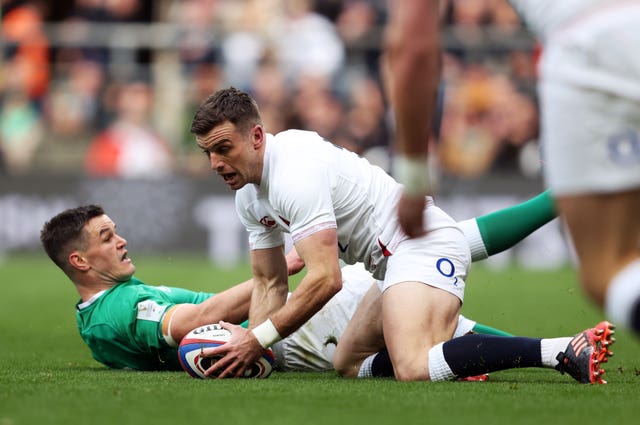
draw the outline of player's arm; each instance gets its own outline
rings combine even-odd
[[[435,114],[436,100],[440,77],[441,59],[439,21],[440,12],[438,0],[404,0],[392,2],[389,6],[390,18],[385,34],[385,58],[388,74],[384,77],[388,78],[387,85],[396,117],[397,149],[399,153],[414,158],[426,158],[428,151],[428,141],[430,134],[432,121]]]
[[[213,356],[222,356],[205,372],[208,376],[216,375],[220,378],[235,376],[241,376],[245,369],[257,359],[267,347],[281,338],[269,317],[285,304],[288,292],[288,276],[283,244],[270,248],[253,249],[250,253],[254,285],[251,297],[249,320],[251,331],[224,321],[219,324],[233,333],[229,342],[219,347],[204,350],[202,355],[206,357]]]
[[[279,246],[274,248],[252,250],[250,254],[254,284],[249,315],[250,325],[252,327],[265,321],[275,312],[285,304],[288,292],[288,269],[283,246]]]
[[[410,159],[425,160],[422,165],[426,168],[426,159],[428,155],[428,142],[432,131],[436,113],[441,71],[441,45],[440,22],[448,4],[448,0],[405,0],[389,2],[390,19],[384,35],[384,61],[383,68],[386,88],[392,104],[396,121],[396,144],[397,154]],[[429,194],[423,191],[422,195]]]
[[[481,260],[510,248],[547,223],[557,217],[554,201],[548,190],[522,203],[471,219],[462,221],[458,223],[465,235],[470,245],[473,261]]]
[[[427,164],[429,140],[436,112],[437,98],[441,69],[440,29],[439,27],[440,11],[438,0],[404,0],[390,3],[390,19],[385,36],[384,62],[386,83],[395,117],[396,135],[395,140],[397,152],[394,158],[393,171],[395,178],[406,187],[398,207],[398,217],[400,225],[409,236],[414,237],[424,234],[423,211],[425,204],[425,195],[433,194],[435,186]]]
[[[254,286],[252,278],[217,294],[199,304],[178,304],[170,308],[165,314],[162,320],[162,332],[169,345],[178,344],[185,335],[196,327],[208,324],[217,323],[222,320],[234,323],[240,323],[248,319],[252,291]]]
[[[191,330],[203,325],[224,321],[234,323],[240,323],[248,319],[254,283],[253,279],[249,279],[210,298],[200,304],[179,304],[172,307],[165,313],[162,323],[163,334],[168,342],[172,341],[176,344]],[[286,257],[288,273],[293,274],[299,272],[304,266],[304,262],[293,248]]]
[[[297,242],[295,248],[306,266],[306,274],[285,305],[276,313],[271,316],[271,320],[282,337],[289,335],[299,328],[324,306],[342,287],[342,278],[338,256],[337,232],[334,228],[319,231]]]
[[[220,378],[231,376],[240,376],[245,369],[258,358],[264,349],[295,331],[318,311],[336,293],[340,290],[342,283],[337,251],[337,234],[335,228],[319,231],[296,243],[296,248],[307,267],[307,273],[287,302],[274,312],[269,312],[269,308],[260,308],[260,301],[265,301],[272,309],[275,304],[268,297],[268,290],[264,294],[259,286],[271,286],[274,275],[266,275],[265,271],[270,269],[265,250],[252,251],[255,285],[250,315],[251,330],[247,331],[240,327],[222,323],[223,326],[232,332],[232,339],[222,346],[204,350],[203,356],[223,355],[211,368],[206,371],[207,376],[215,374]],[[283,254],[280,268],[286,280],[287,269]]]

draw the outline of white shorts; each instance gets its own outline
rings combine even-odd
[[[444,227],[431,231],[424,237],[404,240],[398,245],[393,254],[388,258],[384,280],[379,284],[381,292],[398,283],[410,281],[421,282],[434,287],[439,288],[451,293],[463,301],[464,295],[465,282],[471,261],[471,256],[468,241],[461,230],[454,224],[450,227]]]
[[[363,265],[359,263],[343,267],[342,272],[343,288],[315,315],[297,331],[271,347],[275,354],[276,370],[285,371],[322,371],[333,370],[332,362],[336,346],[361,300],[374,282],[370,273],[366,271]],[[461,336],[472,330],[477,323],[460,315],[457,328],[453,337]]]
[[[541,106],[541,131],[543,167],[546,183],[555,195],[616,192],[640,187],[640,32],[638,28],[640,21],[640,5],[636,4],[631,6],[618,7],[593,15],[551,35],[546,42],[541,65],[541,80],[539,87]]]

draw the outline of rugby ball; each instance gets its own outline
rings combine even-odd
[[[223,328],[218,324],[211,324],[199,327],[189,332],[182,340],[179,345],[178,352],[179,360],[182,367],[191,377],[204,379],[216,376],[206,376],[205,371],[213,365],[220,357],[202,357],[202,351],[206,348],[216,347],[227,343],[231,336],[231,332]],[[275,359],[274,355],[271,349],[266,349],[258,360],[250,367],[245,370],[243,378],[267,378],[272,372]]]

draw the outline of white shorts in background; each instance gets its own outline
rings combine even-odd
[[[545,100],[542,105],[543,116],[542,151],[543,167],[546,183],[555,196],[617,192],[640,187],[640,102],[635,102],[592,91],[547,82],[543,87]]]
[[[546,183],[554,195],[569,195],[617,192],[640,187],[640,4],[636,3],[629,6],[623,5],[578,20],[570,26],[550,35],[545,45],[541,66],[541,79],[540,83],[542,159]]]

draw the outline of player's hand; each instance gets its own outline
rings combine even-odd
[[[403,193],[398,204],[397,214],[399,223],[402,229],[410,238],[414,238],[422,236],[426,234],[424,219],[424,209],[426,205],[426,200],[425,196],[415,197],[410,197]]]
[[[215,376],[219,379],[230,377],[242,377],[245,370],[253,364],[260,356],[264,350],[255,337],[252,332],[240,326],[225,322],[220,320],[219,324],[225,329],[229,330],[232,334],[230,340],[226,344],[213,348],[204,349],[201,356],[206,357],[223,356],[204,372],[206,376]]]

